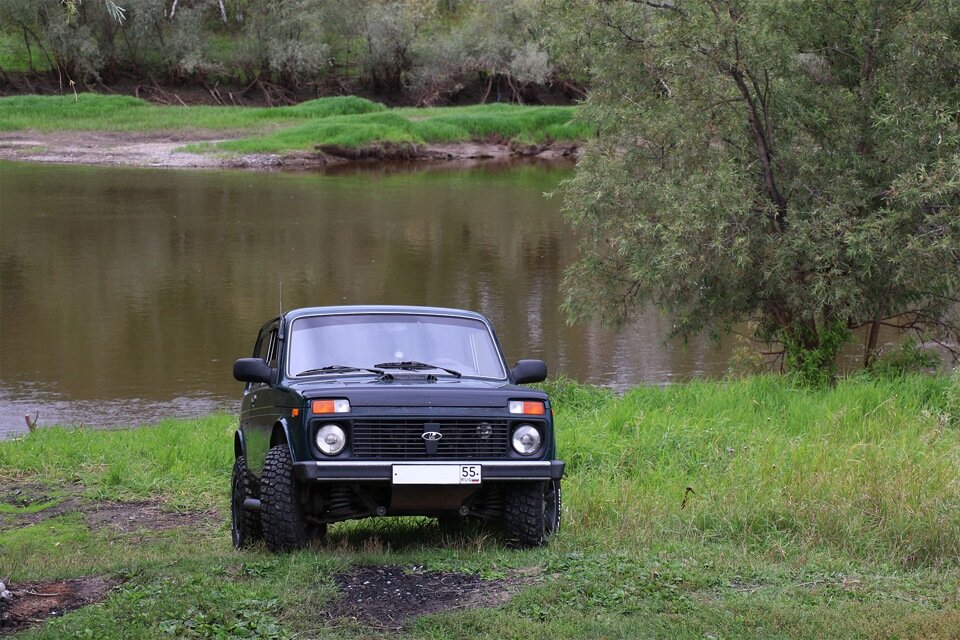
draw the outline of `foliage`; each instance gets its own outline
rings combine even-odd
[[[107,12],[112,18],[118,22],[123,22],[125,18],[125,9],[112,0],[104,0],[104,5]],[[82,4],[82,0],[61,0],[67,11],[68,15],[73,16],[77,15],[78,11],[78,5]]]
[[[537,2],[533,0],[493,0],[473,5],[449,34],[438,42],[421,41],[417,56],[422,62],[413,80],[421,96],[421,103],[430,104],[444,95],[455,93],[473,78],[479,78],[486,86],[481,102],[485,102],[489,99],[522,102],[522,88],[529,83],[544,84],[553,76],[554,68],[549,56],[540,45],[540,31],[538,27]]]
[[[101,69],[107,61],[95,30],[90,24],[72,19],[69,15],[58,12],[54,2],[48,0],[45,4],[38,4],[41,8],[47,10],[43,13],[46,40],[57,67],[66,76],[68,82],[82,82],[89,78],[99,79]]]
[[[895,377],[931,370],[935,370],[941,366],[942,362],[938,353],[926,347],[916,337],[908,336],[897,347],[887,353],[881,353],[871,365],[870,372],[876,375],[884,377]]]
[[[275,640],[292,637],[290,633],[282,629],[275,615],[279,610],[279,602],[275,599],[267,601],[248,600],[233,604],[235,615],[225,620],[219,607],[201,608],[190,607],[177,618],[161,621],[159,627],[162,634],[177,638],[248,638],[262,640]]]
[[[411,91],[410,99],[429,105],[455,96],[466,84],[486,83],[484,102],[494,89],[505,100],[519,100],[525,86],[542,86],[552,79],[555,65],[540,43],[539,18],[536,14],[537,0],[467,0],[446,3],[433,0],[277,0],[269,2],[196,0],[173,1],[131,0],[122,3],[122,12],[114,2],[68,2],[65,9],[60,0],[0,0],[0,33],[15,62],[1,70],[44,71],[33,59],[39,52],[50,58],[49,69],[83,86],[133,76],[145,85],[154,85],[158,78],[165,83],[238,84],[262,92],[269,102],[291,103],[297,90],[312,87],[328,92],[358,85],[399,99]]]
[[[328,36],[326,32],[327,16],[333,9],[328,2],[318,2],[306,0],[277,0],[269,3],[255,3],[249,6],[236,54],[236,61],[246,69],[246,76],[265,80],[274,79],[284,87],[294,87],[305,79],[315,79],[324,75],[330,50],[326,40]]]
[[[780,338],[784,342],[786,363],[794,377],[803,383],[815,386],[823,386],[832,382],[836,371],[836,358],[844,344],[850,341],[851,333],[846,324],[839,320],[835,320],[828,326],[822,327],[817,336],[811,336],[807,333],[812,330],[806,326],[800,326],[796,332],[784,332]]]
[[[914,328],[956,343],[960,333],[956,309],[960,286],[960,59],[960,5],[950,1],[758,2],[698,0],[685,2],[551,2],[552,42],[564,57],[590,66],[592,90],[581,116],[598,132],[566,188],[566,215],[583,236],[580,260],[568,270],[566,308],[573,319],[599,314],[609,321],[621,321],[636,306],[652,302],[675,317],[675,336],[683,338],[702,332],[718,336],[736,322],[755,319],[758,337],[786,344],[793,364],[804,372],[832,368],[837,326],[866,327],[865,363],[876,355],[878,329],[884,325]]]
[[[366,43],[361,59],[375,90],[387,90],[398,94],[405,85],[405,74],[411,70],[413,63],[413,47],[418,34],[435,15],[436,4],[428,0],[367,0],[362,19],[362,36]]]

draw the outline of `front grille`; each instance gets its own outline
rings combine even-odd
[[[354,421],[352,429],[352,453],[355,458],[400,459],[495,459],[508,457],[508,425],[506,421],[484,420],[450,420],[436,421],[383,419],[375,420]],[[442,438],[436,442],[436,454],[428,455],[428,445],[421,436],[425,430],[442,433]]]

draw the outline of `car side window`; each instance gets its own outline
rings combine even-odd
[[[277,367],[278,350],[277,329],[278,328],[274,327],[262,333],[257,342],[253,356],[262,360],[272,367]]]
[[[258,339],[253,356],[266,362],[269,354],[269,350],[271,339],[271,332],[263,332]]]
[[[274,327],[269,333],[267,343],[268,343],[266,353],[264,359],[270,367],[276,368],[278,357],[278,339],[277,341],[278,332]]]

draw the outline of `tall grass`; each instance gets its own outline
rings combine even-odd
[[[741,381],[693,383],[662,388],[640,388],[604,403],[568,408],[559,397],[557,419],[561,455],[568,460],[568,504],[581,534],[593,542],[613,539],[627,546],[647,545],[666,538],[729,543],[759,547],[831,548],[853,557],[888,560],[910,566],[960,563],[960,428],[953,399],[959,393],[960,379],[917,377],[894,380],[847,380],[828,390],[797,389],[781,377],[759,377]]]
[[[515,105],[493,105],[421,109],[398,109],[381,112],[325,118],[264,135],[220,143],[213,145],[217,149],[240,152],[300,150],[323,144],[357,147],[380,141],[400,143],[437,143],[492,139],[530,144],[548,141],[568,141],[584,139],[588,133],[585,126],[574,121],[575,107],[526,107]]]
[[[87,488],[93,498],[132,499],[162,496],[170,506],[206,509],[213,505],[225,504],[224,478],[229,475],[233,462],[232,435],[237,425],[233,416],[218,415],[198,420],[168,420],[154,426],[133,429],[99,430],[86,428],[72,429],[55,427],[41,429],[28,437],[0,443],[0,485],[19,479],[28,478],[55,486],[75,483]]]
[[[546,385],[554,404],[561,457],[567,460],[562,532],[546,549],[510,552],[485,528],[449,538],[427,519],[381,519],[333,525],[326,543],[288,556],[273,556],[260,547],[239,553],[230,549],[226,522],[235,417],[217,416],[121,431],[42,429],[20,440],[0,442],[0,489],[22,482],[80,483],[92,497],[152,500],[176,507],[219,508],[225,523],[174,531],[118,533],[88,525],[80,513],[68,513],[28,527],[0,529],[0,574],[15,582],[91,574],[123,577],[104,604],[85,608],[25,633],[28,638],[97,637],[396,637],[356,623],[332,627],[324,611],[337,594],[331,574],[349,565],[394,564],[504,578],[514,572],[534,578],[510,602],[479,611],[458,611],[421,618],[397,635],[412,638],[677,638],[957,638],[960,627],[960,374],[948,377],[844,380],[829,390],[797,389],[787,378],[769,377],[635,389],[618,398],[608,391],[560,379]]]
[[[635,389],[617,399],[608,391],[565,381],[548,385],[556,410],[559,456],[567,461],[565,493],[571,535],[584,544],[637,548],[667,539],[697,543],[720,543],[761,548],[831,549],[851,557],[888,560],[905,566],[960,564],[960,420],[956,400],[960,395],[960,378],[914,376],[893,380],[848,379],[827,390],[798,389],[780,376]],[[224,503],[231,464],[233,418],[218,416],[196,421],[168,421],[154,427],[115,431],[44,429],[20,441],[0,443],[0,480],[13,475],[81,482],[99,495],[121,497],[163,495],[176,504],[195,506]]]

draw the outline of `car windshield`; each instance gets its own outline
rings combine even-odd
[[[289,342],[288,376],[325,375],[347,372],[344,368],[369,369],[385,363],[411,363],[432,365],[442,369],[426,372],[444,375],[446,369],[468,376],[502,379],[506,377],[500,356],[490,331],[483,322],[468,318],[422,315],[380,314],[353,314],[345,315],[314,316],[299,318],[292,323]],[[421,366],[416,366],[417,371],[427,371]]]

